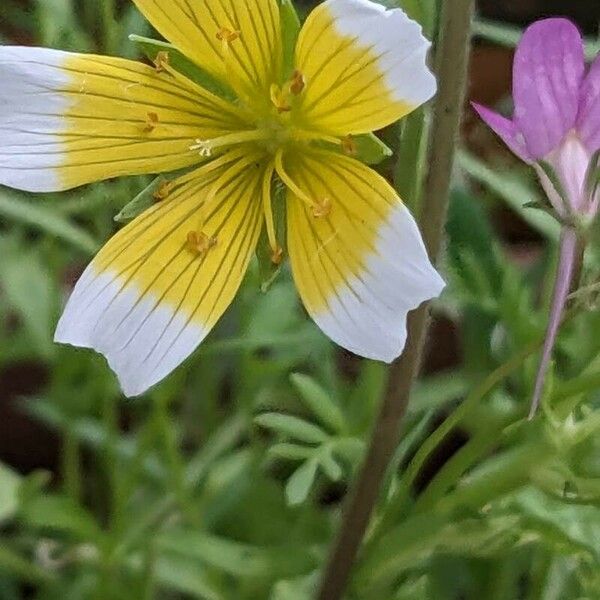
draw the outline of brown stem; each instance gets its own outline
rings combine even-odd
[[[378,498],[385,474],[399,440],[400,425],[405,415],[413,382],[419,370],[428,323],[428,305],[425,304],[409,315],[407,346],[401,358],[391,366],[386,394],[372,434],[370,446],[357,482],[344,513],[342,524],[327,565],[317,596],[318,600],[341,600],[348,583],[352,568]],[[466,90],[471,26],[474,0],[445,0],[442,4],[441,34],[437,52],[437,67],[439,87],[432,130],[432,143],[429,156],[429,170],[423,199],[421,225],[424,240],[432,259],[437,259],[443,241],[443,230],[446,219],[452,170]]]

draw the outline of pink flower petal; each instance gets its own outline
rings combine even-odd
[[[600,149],[600,56],[598,56],[592,66],[584,82],[582,87],[578,121],[577,125],[582,139],[592,154]]]
[[[568,19],[553,18],[536,22],[527,29],[517,49],[515,57],[513,75],[513,92],[515,104],[515,123],[524,136],[530,153],[536,159],[541,159],[558,146],[568,131],[575,126],[579,109],[580,88],[583,80],[585,67],[583,43],[580,32]]]
[[[519,158],[526,162],[531,162],[532,158],[525,144],[523,136],[513,121],[508,119],[496,112],[477,103],[473,102],[471,104],[473,108],[484,122],[490,127]]]

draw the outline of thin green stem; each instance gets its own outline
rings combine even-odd
[[[428,321],[428,306],[424,305],[409,316],[407,345],[403,356],[390,369],[387,391],[373,431],[366,459],[345,511],[342,524],[326,568],[317,598],[321,600],[340,600],[347,586],[354,563],[378,498],[384,478],[398,442],[400,425],[405,415],[413,383],[420,367]],[[432,259],[436,259],[442,244],[443,230],[447,212],[452,170],[466,90],[471,24],[475,0],[455,0],[443,3],[440,41],[437,54],[440,87],[432,127],[432,144],[428,163],[432,165],[426,180],[421,213],[423,217],[421,222],[424,241]]]

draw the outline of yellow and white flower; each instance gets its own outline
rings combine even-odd
[[[195,167],[159,189],[160,201],[119,232],[98,254],[78,282],[57,328],[56,341],[95,349],[106,356],[127,395],[138,395],[165,377],[194,351],[230,304],[239,287],[264,226],[275,263],[284,257],[274,226],[272,185],[277,179],[287,187],[287,246],[296,284],[308,311],[322,330],[337,343],[362,356],[390,362],[402,352],[406,340],[406,313],[442,291],[443,282],[429,261],[416,224],[392,188],[378,174],[351,156],[352,136],[372,132],[401,118],[435,94],[435,81],[425,64],[429,45],[418,26],[400,10],[388,10],[368,0],[327,0],[312,12],[298,36],[293,73],[285,73],[279,3],[274,0],[134,0],[153,26],[185,56],[236,91],[236,101],[223,100],[173,69],[166,53],[158,53],[155,67],[117,58],[20,47],[0,47],[0,129],[4,142],[0,150],[0,184],[36,192],[56,191],[122,175],[159,173]]]

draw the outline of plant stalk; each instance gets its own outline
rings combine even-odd
[[[327,564],[317,597],[320,600],[340,600],[346,590],[354,563],[377,501],[385,475],[399,440],[400,425],[405,415],[413,383],[420,367],[428,322],[428,303],[409,314],[407,347],[401,358],[390,367],[387,389],[372,435],[369,449],[356,484],[344,513],[340,530]],[[437,50],[437,67],[439,90],[435,108],[429,157],[430,170],[426,179],[421,214],[422,234],[431,259],[435,261],[441,248],[457,140],[465,98],[474,0],[448,0],[443,3],[440,38]]]

